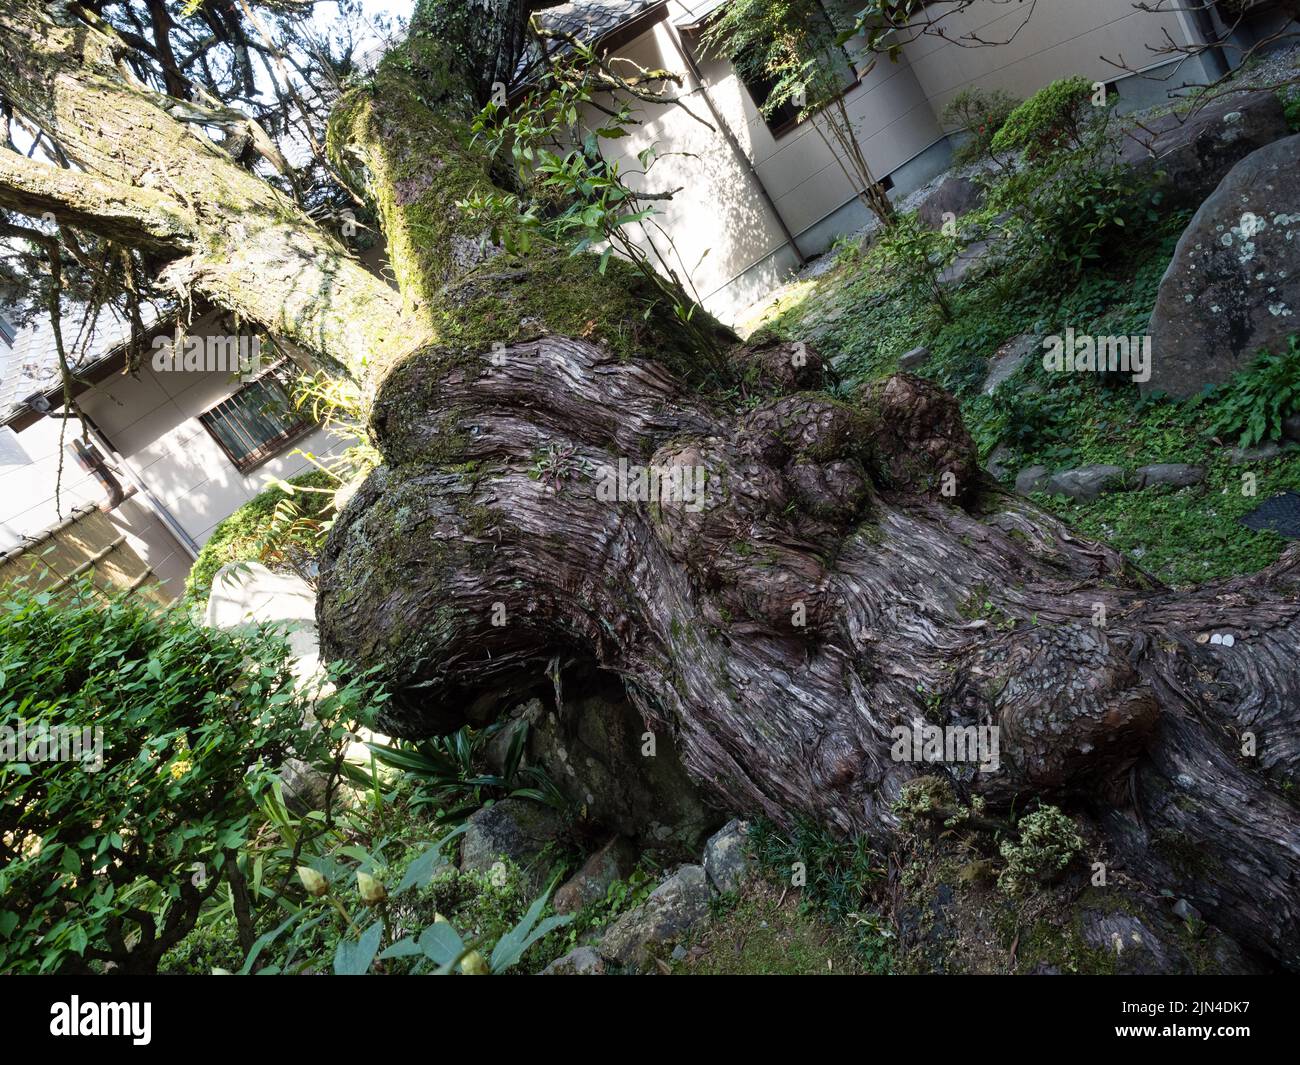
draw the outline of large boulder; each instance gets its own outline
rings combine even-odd
[[[1295,180],[1300,159],[1300,136],[1291,136],[1258,150],[1237,164],[1197,212],[1179,242],[1159,289],[1149,328],[1152,339],[1152,374],[1140,387],[1144,395],[1160,391],[1182,399],[1200,392],[1205,385],[1218,385],[1254,361],[1260,350],[1283,351],[1289,335],[1300,331],[1300,181]]]
[[[975,240],[961,248],[952,262],[939,272],[938,279],[943,286],[953,286],[959,284],[975,271],[988,265],[994,249],[989,240]]]
[[[1021,470],[1017,475],[1015,481],[1015,490],[1018,494],[1026,496],[1044,490],[1051,478],[1051,472],[1047,467],[1040,465],[1035,465]]]
[[[954,220],[979,207],[983,203],[984,194],[980,187],[968,177],[948,176],[936,190],[925,198],[918,209],[918,219],[928,229],[939,229],[950,217]]]
[[[710,882],[721,893],[733,892],[739,889],[749,869],[750,862],[746,849],[746,838],[748,831],[748,823],[734,818],[708,840],[703,857],[703,865]]]
[[[288,644],[295,675],[304,681],[318,672],[320,659],[316,622],[316,592],[298,575],[273,572],[258,562],[233,562],[222,565],[214,577],[205,610],[204,625],[217,629],[234,629],[272,623],[282,632]]]
[[[606,969],[604,959],[590,946],[578,946],[565,955],[550,962],[542,971],[541,975],[605,975]]]
[[[1205,478],[1205,468],[1196,465],[1177,463],[1164,463],[1143,466],[1135,472],[1134,488],[1144,488],[1163,485],[1179,488],[1189,487],[1202,483]]]
[[[642,905],[624,914],[606,931],[599,944],[600,954],[626,969],[643,971],[651,967],[655,959],[662,957],[708,914],[710,894],[705,870],[699,865],[684,865],[657,887]]]
[[[536,888],[544,884],[548,870],[541,859],[549,844],[558,839],[563,831],[563,820],[557,812],[549,807],[523,799],[507,798],[477,810],[468,820],[466,830],[462,838],[460,868],[468,872],[488,872],[502,859],[508,858],[524,869],[531,885]]]
[[[1092,465],[1053,474],[1045,487],[1047,492],[1068,497],[1077,501],[1089,501],[1103,494],[1124,489],[1126,485],[1126,473],[1123,468],[1109,465]]]
[[[1168,206],[1194,207],[1209,195],[1234,165],[1254,151],[1289,135],[1284,109],[1278,97],[1271,92],[1237,96],[1215,102],[1187,117],[1172,113],[1148,120],[1126,137],[1121,148],[1121,159],[1140,170],[1162,175],[1160,183]]]
[[[284,638],[288,646],[292,672],[300,684],[313,691],[324,677],[317,634],[315,590],[298,575],[274,572],[258,562],[233,562],[224,564],[214,576],[204,615],[204,626],[216,629],[237,630],[270,623]],[[296,814],[324,809],[329,796],[329,781],[325,773],[292,755],[285,759],[278,772],[287,806]],[[367,742],[389,743],[389,738],[360,727],[355,738],[345,749],[345,761],[368,772],[373,760]]]
[[[984,395],[991,396],[996,389],[1016,375],[1027,365],[1041,348],[1039,338],[1033,335],[1025,334],[1016,337],[1003,344],[989,361],[987,374],[981,389]]]
[[[918,346],[901,355],[898,362],[898,368],[900,372],[914,372],[930,361],[931,351],[926,346]]]
[[[515,719],[529,723],[525,764],[541,768],[574,806],[585,808],[588,819],[649,849],[668,850],[683,856],[697,854],[702,843],[723,819],[705,803],[674,750],[670,734],[654,734],[651,754],[644,721],[616,684],[598,684],[581,694],[566,687],[560,716],[535,699],[514,710]],[[517,725],[509,725],[488,752],[489,764],[499,771],[511,730]]]
[[[635,847],[623,837],[614,837],[598,850],[589,856],[577,872],[556,890],[551,904],[557,913],[573,913],[592,902],[605,898],[611,885],[631,874],[636,864],[638,855]]]

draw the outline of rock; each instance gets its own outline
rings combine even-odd
[[[993,450],[985,464],[986,471],[995,479],[1000,481],[1005,479],[1010,473],[1010,469],[1006,464],[1014,455],[1013,451],[1005,445],[999,445]]]
[[[1171,262],[1161,282],[1149,326],[1152,342],[1152,371],[1150,379],[1139,386],[1144,395],[1162,391],[1179,399],[1195,395],[1207,385],[1218,385],[1251,364],[1261,350],[1285,351],[1288,336],[1300,330],[1300,272],[1295,266],[1300,230],[1300,183],[1294,179],[1300,160],[1300,136],[1292,136],[1261,148],[1236,164],[1198,211],[1180,239]]]
[[[1282,427],[1282,437],[1288,441],[1300,443],[1300,412],[1287,417],[1283,422]]]
[[[533,886],[538,887],[544,882],[547,869],[534,868],[536,860],[546,846],[561,835],[563,827],[561,816],[552,808],[523,799],[506,798],[477,811],[468,818],[466,834],[462,837],[460,867],[463,871],[487,872],[502,858],[508,858],[527,870]]]
[[[745,839],[748,829],[748,823],[734,818],[709,839],[706,845],[703,858],[703,865],[709,880],[720,893],[734,892],[738,889],[749,867],[749,858],[745,849]]]
[[[1195,207],[1211,193],[1233,166],[1253,152],[1289,135],[1283,104],[1274,93],[1255,93],[1215,102],[1187,118],[1170,113],[1145,122],[1146,129],[1136,130],[1137,138],[1127,135],[1121,149],[1120,158],[1143,172],[1163,174],[1160,183],[1167,207]]]
[[[1025,334],[1017,337],[1003,345],[989,361],[988,373],[982,387],[984,395],[992,395],[996,389],[1022,369],[1030,360],[1040,344],[1037,337]]]
[[[898,367],[900,371],[911,372],[926,364],[930,358],[930,350],[924,346],[918,346],[903,354],[898,361]]]
[[[1116,971],[1125,975],[1187,973],[1191,968],[1188,958],[1168,934],[1159,934],[1143,920],[1121,910],[1106,912],[1085,909],[1080,916],[1079,927],[1080,935],[1086,944],[1113,957]]]
[[[541,975],[606,975],[605,961],[596,950],[588,946],[580,946],[559,958],[553,960],[542,970]]]
[[[295,676],[302,680],[312,677],[319,670],[319,652],[315,613],[316,593],[306,581],[293,574],[276,573],[257,562],[237,562],[224,564],[214,577],[203,622],[209,628],[228,629],[264,623],[275,623],[283,633],[289,645]]]
[[[504,774],[511,746],[518,731],[530,728],[530,724],[521,714],[506,721],[503,727],[496,732],[487,743],[484,754],[487,765],[498,775]],[[521,759],[520,765],[527,759]],[[541,702],[537,702],[539,709]]]
[[[276,573],[257,562],[234,562],[223,565],[214,577],[204,616],[204,626],[219,629],[235,629],[270,623],[284,636],[289,648],[292,672],[298,683],[313,692],[322,678],[316,617],[316,593],[308,583],[296,574]],[[325,808],[327,783],[325,775],[303,761],[291,756],[283,762],[278,773],[290,811],[301,814]],[[389,743],[389,738],[360,726],[345,751],[345,760],[369,772],[373,760],[368,742]],[[399,772],[380,769],[381,774]]]
[[[983,190],[968,177],[948,176],[936,190],[924,199],[918,209],[918,218],[925,227],[931,229],[940,229],[946,220],[945,215],[951,214],[954,218],[958,218],[979,207],[984,199]]]
[[[586,808],[589,819],[615,833],[629,838],[643,849],[669,850],[684,856],[698,854],[704,840],[722,822],[718,814],[706,805],[681,763],[668,733],[656,735],[654,756],[642,755],[646,727],[639,713],[630,705],[620,685],[601,680],[591,681],[584,693],[579,691],[579,681],[565,679],[564,723],[537,699],[517,708],[513,716],[527,720],[531,726],[526,748],[525,764],[541,768],[569,801]],[[489,750],[489,765],[498,772],[505,746]]]
[[[709,909],[709,890],[705,869],[699,865],[684,865],[658,886],[641,906],[624,914],[606,931],[599,944],[601,955],[625,968],[643,971],[653,966],[654,959],[669,951],[696,924],[707,916]]]
[[[1035,465],[1020,471],[1015,480],[1015,491],[1021,495],[1028,495],[1034,492],[1043,491],[1050,477],[1050,472],[1045,466]]]
[[[1282,452],[1282,448],[1278,443],[1270,441],[1252,448],[1233,447],[1229,453],[1229,459],[1232,465],[1240,465],[1276,459]]]
[[[638,855],[635,847],[626,838],[615,836],[588,858],[574,875],[556,890],[552,902],[554,910],[558,913],[574,913],[589,903],[605,898],[610,885],[629,876],[635,867]]]
[[[328,781],[325,775],[300,759],[289,757],[282,762],[278,774],[282,787],[282,794],[290,811],[300,815],[315,810],[324,810],[326,806]]]
[[[1205,478],[1205,470],[1199,466],[1175,463],[1173,464],[1155,464],[1142,467],[1137,470],[1135,477],[1135,487],[1144,488],[1159,485],[1168,485],[1176,487],[1187,487],[1201,483]]]
[[[1212,927],[1191,931],[1185,922],[1197,922],[1200,915],[1188,904],[1173,904],[1173,915],[1177,920],[1136,896],[1126,896],[1123,909],[1085,907],[1079,912],[1078,929],[1085,944],[1113,958],[1115,973],[1123,975],[1204,973],[1242,975],[1261,972],[1261,966],[1243,951],[1240,945]]]
[[[1125,472],[1123,468],[1107,465],[1093,465],[1055,473],[1048,480],[1045,490],[1053,494],[1063,495],[1076,500],[1091,500],[1102,494],[1125,489]]]
[[[991,251],[990,242],[983,240],[976,240],[961,249],[954,260],[940,272],[938,280],[943,285],[948,286],[958,284],[977,267],[986,261]]]
[[[1238,519],[1243,526],[1256,531],[1268,530],[1290,539],[1300,539],[1300,494],[1288,491],[1274,495],[1266,499],[1251,511]]]

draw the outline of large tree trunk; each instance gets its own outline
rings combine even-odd
[[[1300,749],[1300,550],[1262,574],[1179,595],[1158,586],[1108,550],[983,480],[953,399],[919,379],[900,375],[843,404],[824,395],[821,361],[795,346],[736,347],[728,371],[705,364],[634,271],[544,246],[522,259],[481,240],[480,225],[456,205],[492,181],[467,132],[468,117],[518,60],[522,3],[423,4],[412,41],[343,105],[330,131],[333,155],[369,183],[384,224],[400,295],[373,281],[293,208],[188,131],[116,73],[104,35],[48,20],[27,0],[0,12],[0,89],[49,127],[83,171],[121,187],[115,208],[131,231],[184,253],[195,287],[342,364],[368,366],[376,393],[371,422],[385,459],[335,524],[323,561],[319,615],[325,653],[380,667],[399,693],[393,725],[411,736],[449,728],[532,685],[556,656],[581,659],[619,676],[642,713],[722,805],[787,821],[798,813],[887,842],[898,821],[890,806],[907,780],[934,767],[892,761],[892,727],[920,722],[998,725],[1003,743],[997,771],[945,766],[964,792],[1019,811],[1035,796],[1091,806],[1108,831],[1109,861],[1191,900],[1206,917],[1263,955],[1300,968],[1300,815],[1291,799]],[[599,471],[620,463],[707,469],[707,503],[612,501],[597,496]],[[112,228],[98,190],[6,158],[27,180],[0,178],[4,205],[59,211]],[[1216,631],[1234,634],[1233,647],[1207,642]]]
[[[1112,865],[1191,900],[1207,917],[1262,954],[1300,966],[1300,813],[1289,798],[1300,753],[1300,551],[1263,574],[1179,595],[1159,586],[1116,555],[984,480],[953,399],[921,380],[901,375],[844,404],[815,391],[824,380],[817,356],[788,345],[734,351],[734,381],[702,378],[665,319],[649,319],[587,264],[545,250],[522,262],[479,247],[475,225],[453,205],[488,180],[488,167],[464,140],[462,98],[452,91],[424,122],[410,113],[410,94],[433,77],[421,64],[445,62],[425,40],[418,61],[381,74],[378,92],[342,117],[351,142],[378,181],[387,232],[408,258],[396,267],[408,301],[436,302],[440,342],[384,365],[372,417],[385,460],[336,523],[323,562],[319,614],[326,653],[381,667],[401,694],[392,724],[412,737],[458,726],[534,684],[557,655],[592,662],[622,678],[630,698],[722,805],[787,821],[800,814],[886,842],[898,821],[890,806],[907,780],[934,767],[892,761],[893,726],[919,723],[999,725],[1002,763],[995,773],[947,766],[963,791],[998,809],[1021,808],[1034,797],[1091,805],[1107,829]],[[707,505],[602,500],[599,474],[620,464],[706,469]],[[1233,633],[1233,647],[1207,643],[1214,632]],[[1240,754],[1249,731],[1258,754]]]

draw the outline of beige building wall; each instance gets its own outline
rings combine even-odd
[[[678,46],[691,50],[710,98],[736,139],[746,160],[738,159],[721,131],[713,132],[678,106],[636,104],[636,116],[641,122],[628,138],[605,144],[608,159],[617,160],[632,188],[658,192],[680,189],[671,201],[659,204],[658,222],[671,239],[656,237],[656,245],[679,273],[688,275],[707,306],[724,316],[764,294],[795,261],[775,214],[796,238],[856,197],[855,185],[813,123],[806,121],[776,137],[768,127],[752,97],[728,61],[707,56],[696,35],[678,30],[672,22],[688,13],[679,2],[668,4],[668,17],[615,53],[648,69],[661,68],[687,73],[680,93],[692,113],[717,126],[700,82],[690,74]],[[869,164],[878,176],[889,174],[943,136],[907,63],[885,63],[869,72],[844,95],[847,111]],[[645,179],[638,177],[637,154],[654,144],[662,153]],[[751,167],[772,198],[771,206],[764,200]],[[802,248],[808,255],[822,250],[822,245]]]
[[[319,455],[329,453],[336,443],[320,429],[287,445],[283,451],[245,474],[237,470],[216,441],[197,418],[233,392],[231,376],[223,372],[155,372],[146,365],[137,376],[115,376],[82,397],[81,405],[191,538],[201,547],[217,523],[266,487],[273,478],[286,478],[308,470],[309,461],[293,452],[300,450]]]
[[[0,551],[7,550],[44,531],[84,504],[99,504],[105,500],[105,489],[93,476],[83,470],[72,455],[63,450],[62,473],[60,477],[61,448],[81,433],[77,421],[67,423],[66,434],[61,437],[64,421],[45,417],[18,434],[7,428],[0,429],[8,438],[9,446],[0,448]],[[165,525],[137,497],[126,500],[106,516],[140,558],[148,562],[173,594],[180,594],[191,561]]]
[[[246,473],[240,472],[197,418],[236,391],[237,383],[229,373],[218,371],[154,371],[146,358],[138,373],[113,375],[79,398],[83,408],[161,504],[200,548],[220,521],[267,487],[272,478],[288,478],[308,470],[312,464],[297,451],[320,456],[331,454],[340,444],[329,434],[318,429],[286,445],[279,453]],[[163,527],[156,541],[146,542],[140,556],[157,570],[171,572],[179,565],[188,574],[190,559],[175,537]],[[211,323],[199,322],[191,329],[192,336],[219,332]]]
[[[280,453],[246,473],[240,473],[197,418],[235,391],[235,381],[225,372],[155,372],[147,364],[135,375],[115,374],[79,397],[82,407],[143,482],[195,543],[202,546],[218,522],[268,486],[272,478],[288,478],[311,468],[297,450],[320,456],[332,453],[340,444],[320,429],[286,445]],[[97,480],[81,468],[66,448],[80,433],[79,423],[69,422],[63,444],[63,473],[58,479],[62,419],[44,418],[10,438],[28,461],[20,461],[12,445],[0,452],[0,551],[50,527],[80,504],[104,502],[106,492]],[[180,594],[193,560],[165,522],[158,517],[139,493],[107,514],[136,553],[157,573],[171,594]],[[131,482],[125,475],[117,477],[125,489]],[[191,333],[202,335],[201,322]]]
[[[926,33],[903,45],[903,52],[937,116],[957,93],[966,88],[1002,89],[1024,99],[1053,80],[1079,74],[1097,81],[1110,82],[1126,75],[1119,63],[1140,71],[1169,61],[1171,56],[1154,54],[1150,49],[1163,46],[1165,31],[1179,45],[1189,42],[1187,15],[1177,10],[1190,5],[1176,4],[1159,13],[1136,10],[1133,0],[1037,0],[1036,4],[983,1],[946,15],[955,5],[948,3],[931,4],[925,11],[932,18],[940,17],[947,40]],[[972,33],[981,40],[1000,42],[990,47],[969,47],[958,42]]]
[[[603,143],[606,159],[619,165],[628,186],[638,191],[661,192],[677,190],[671,201],[654,201],[660,233],[652,225],[637,243],[647,246],[650,240],[683,279],[689,278],[705,303],[716,309],[709,297],[734,277],[764,260],[785,243],[780,226],[745,164],[735,156],[722,133],[711,130],[678,107],[633,102],[640,125],[631,126],[629,137]],[[687,68],[675,44],[676,29],[664,20],[616,53],[645,67],[683,71]],[[709,90],[747,152],[752,152],[746,115],[732,86],[709,83]],[[692,113],[717,126],[697,82],[691,77],[680,91]],[[639,153],[654,146],[660,154],[644,177],[640,175]],[[599,125],[602,115],[593,111],[586,116],[588,124]]]
[[[682,277],[689,277],[706,306],[726,320],[781,283],[798,263],[776,217],[782,219],[805,255],[821,253],[837,235],[860,227],[868,217],[856,199],[854,183],[811,121],[774,137],[729,61],[706,57],[696,35],[675,26],[692,22],[690,4],[669,0],[665,18],[613,53],[644,66],[687,73],[681,93],[694,113],[716,124],[703,95],[704,87],[738,141],[745,160],[738,159],[720,132],[711,132],[679,107],[635,104],[640,124],[627,139],[604,143],[608,157],[619,162],[631,188],[660,192],[679,189],[672,201],[656,203],[664,235],[655,244]],[[1124,73],[1103,57],[1141,69],[1168,61],[1147,49],[1161,45],[1165,31],[1178,43],[1189,41],[1189,16],[1178,11],[1155,14],[1135,10],[1132,0],[1037,0],[1037,5],[980,0],[942,20],[945,33],[953,39],[972,33],[985,40],[1003,42],[991,47],[967,47],[926,34],[905,45],[897,60],[861,64],[862,78],[843,98],[868,163],[877,178],[898,174],[902,193],[924,182],[947,162],[939,116],[951,97],[966,87],[1000,88],[1024,98],[1056,78],[1077,74],[1110,83]],[[637,177],[637,153],[654,144],[662,153],[647,179]],[[678,44],[695,55],[704,85],[690,75]],[[1152,97],[1173,85],[1152,81]],[[762,197],[754,174],[771,196],[771,206]],[[937,16],[952,5],[936,4],[931,9]],[[1182,80],[1198,80],[1189,65]]]

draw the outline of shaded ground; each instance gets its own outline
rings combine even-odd
[[[845,935],[803,909],[798,890],[783,890],[766,878],[753,879],[739,895],[720,904],[714,916],[681,958],[670,967],[673,975],[850,975],[864,971]]]

